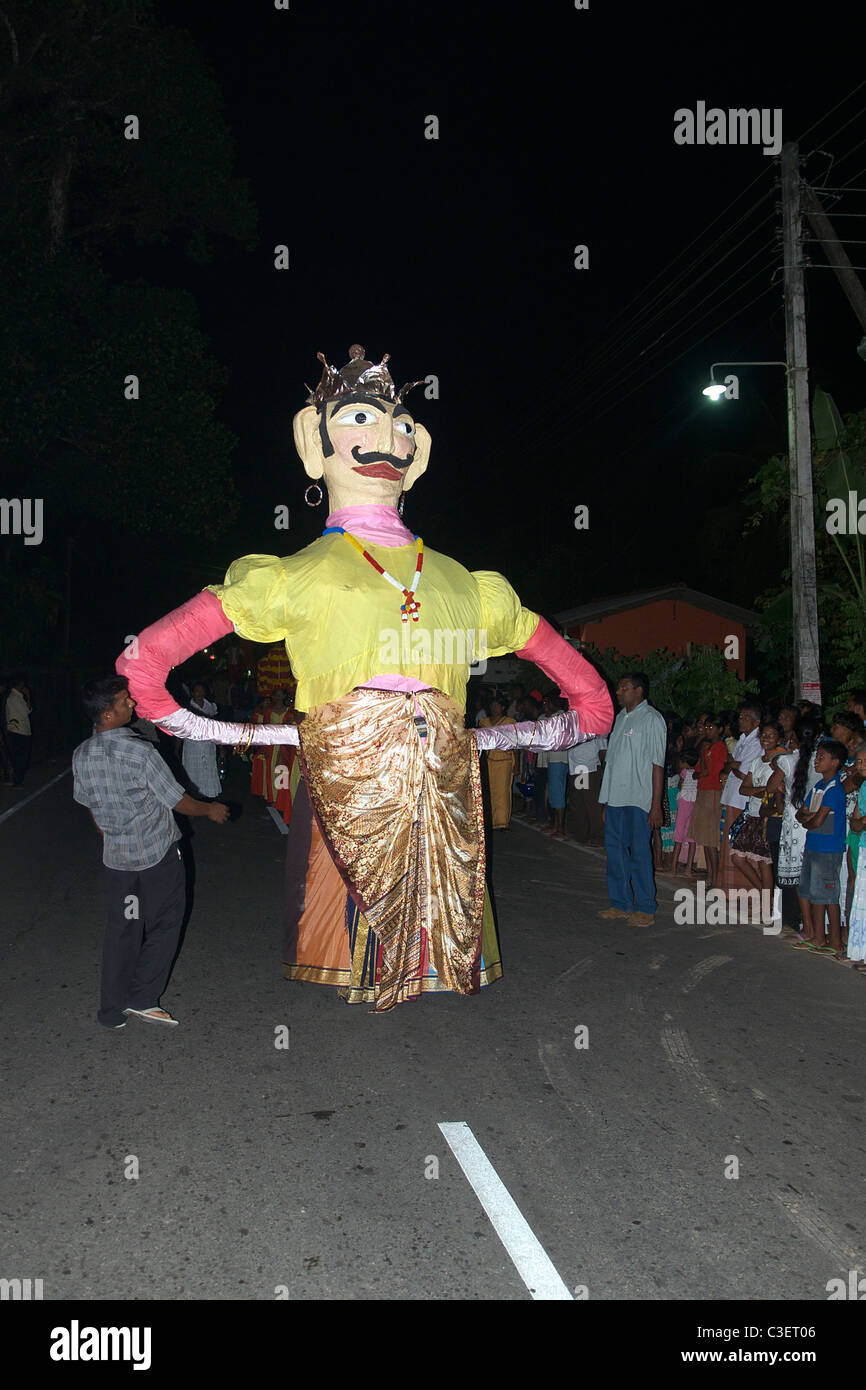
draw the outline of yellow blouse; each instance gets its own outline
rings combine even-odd
[[[280,557],[252,554],[232,563],[223,585],[210,586],[239,635],[265,644],[283,640],[297,681],[296,708],[304,712],[338,697],[384,673],[414,678],[446,693],[463,709],[470,663],[522,649],[538,626],[539,616],[522,606],[515,592],[501,574],[485,571],[470,572],[453,559],[425,547],[421,579],[417,589],[420,610],[418,622],[401,622],[401,595],[339,533],[321,537],[293,556]],[[370,554],[407,588],[415,572],[417,546],[386,547],[365,543]]]

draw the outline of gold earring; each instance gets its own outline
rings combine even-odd
[[[311,507],[316,507],[320,505],[323,499],[323,492],[317,481],[307,487],[304,494],[304,499],[307,505]],[[318,493],[318,498],[311,502],[308,495],[314,487]]]

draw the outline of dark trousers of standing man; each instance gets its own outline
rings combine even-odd
[[[21,786],[30,763],[32,744],[32,736],[19,734],[7,729],[6,742],[13,771],[13,785]]]
[[[651,837],[647,811],[637,806],[608,806],[605,813],[605,845],[607,853],[607,884],[611,907],[630,913],[635,911],[652,915],[656,910],[656,900]]]
[[[108,917],[102,960],[101,1005],[97,1020],[107,1028],[125,1022],[124,1008],[144,1009],[158,1006],[160,997],[166,985],[177,948],[185,910],[185,874],[179,848],[175,842],[157,865],[141,871],[105,869],[108,901]]]

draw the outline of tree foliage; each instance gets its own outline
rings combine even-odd
[[[743,681],[727,666],[722,652],[714,645],[694,646],[680,656],[667,649],[657,649],[643,656],[623,655],[612,647],[600,652],[590,643],[581,652],[614,688],[626,672],[642,671],[650,681],[650,700],[658,709],[671,710],[682,717],[704,711],[735,707],[749,695],[757,693],[756,681]],[[527,690],[534,687],[546,692],[552,688],[550,678],[529,662],[520,661],[516,678]]]
[[[841,418],[830,396],[818,389],[813,397],[813,492],[819,634],[823,686],[828,704],[842,701],[850,689],[866,685],[866,644],[862,641],[866,622],[866,536],[857,529],[854,535],[832,529],[840,504],[848,511],[849,492],[866,499],[866,410]],[[762,617],[755,641],[763,668],[785,683],[778,693],[787,699],[793,692],[793,611],[790,568],[782,572],[782,582],[758,597],[755,603]],[[774,517],[790,541],[789,472],[787,456],[775,456],[768,460],[753,478],[752,509],[747,534],[760,523]]]
[[[702,711],[736,707],[744,698],[758,690],[754,681],[743,681],[727,666],[722,652],[715,645],[691,646],[689,652],[679,655],[666,649],[657,649],[642,657],[621,655],[612,647],[599,654],[591,646],[588,654],[614,687],[626,672],[640,671],[647,675],[650,685],[650,700],[659,709],[673,711],[680,716],[694,715]]]
[[[91,554],[110,552],[127,537],[212,538],[227,529],[238,507],[230,467],[236,438],[217,416],[226,376],[201,329],[195,297],[175,285],[234,246],[253,248],[256,217],[246,186],[233,172],[235,153],[216,82],[190,36],[156,21],[150,0],[0,0],[0,249],[4,270],[0,286],[0,375],[6,385],[0,432],[10,494],[44,498],[46,549],[61,574],[69,536]],[[16,559],[33,581],[19,619],[31,648],[41,626],[46,636],[57,615],[58,584],[47,584],[43,605],[37,598],[53,563],[22,549]],[[17,600],[7,566],[0,567],[0,601],[6,609]]]

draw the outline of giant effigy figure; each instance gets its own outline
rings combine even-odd
[[[298,741],[300,783],[295,791],[287,854],[285,975],[335,986],[348,1002],[369,1002],[377,1013],[432,990],[471,995],[502,975],[496,931],[485,885],[485,852],[479,765],[479,748],[563,748],[610,731],[614,714],[604,678],[537,614],[523,607],[505,577],[495,572],[473,571],[429,547],[402,522],[403,499],[429,466],[431,437],[405,404],[412,382],[396,390],[386,362],[370,363],[357,343],[346,366],[337,370],[320,354],[322,378],[294,420],[294,442],[311,482],[304,499],[315,506],[327,490],[329,512],[321,537],[292,556],[247,555],[231,564],[225,577],[141,633],[117,661],[140,713],[176,736],[241,744]],[[239,726],[206,719],[179,708],[164,686],[171,668],[230,632],[261,643],[283,642],[297,681],[298,728]],[[541,668],[567,696],[568,710],[547,720],[494,728],[465,729],[464,707],[471,662],[513,652]]]

